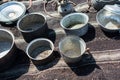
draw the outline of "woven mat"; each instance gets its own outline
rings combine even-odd
[[[95,19],[96,13],[94,13],[90,12],[92,13],[86,13],[89,17],[90,18],[89,23],[89,29],[86,35],[82,36],[82,37],[86,42],[88,49],[89,47],[91,51],[91,55],[85,54],[82,59],[79,63],[70,65],[66,64],[59,54],[60,54],[58,50],[58,44],[61,39],[66,35],[64,31],[60,26],[60,22],[61,18],[55,18],[47,16],[47,21],[48,25],[51,30],[49,32],[49,39],[51,39],[54,43],[55,47],[54,56],[54,60],[52,61],[48,64],[42,66],[38,66],[34,65],[30,59],[26,56],[25,50],[28,43],[25,42],[22,37],[20,32],[17,30],[15,25],[7,25],[1,24],[0,28],[4,28],[9,30],[12,31],[15,36],[15,42],[18,48],[17,53],[16,51],[17,57],[14,63],[9,69],[5,71],[0,73],[0,80],[4,80],[8,79],[12,80],[16,79],[21,80],[119,80],[120,78],[120,54],[119,56],[120,50],[120,44],[119,46],[120,40],[120,35],[117,33],[108,33],[103,31],[98,24]],[[78,4],[78,1],[80,3],[84,2],[83,0],[79,1],[80,0],[72,0],[76,2],[78,5],[74,8],[79,12],[82,10],[85,10],[88,6],[86,3],[82,4]],[[31,9],[27,12],[39,12],[44,13],[42,8],[43,4],[41,3],[38,4],[40,5],[33,5]],[[51,7],[47,7],[48,12],[55,16],[59,14],[56,12],[52,12],[54,11]]]

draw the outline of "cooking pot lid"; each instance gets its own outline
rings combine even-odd
[[[111,12],[115,13],[120,15],[120,5],[116,4],[114,5],[104,5],[106,6],[102,9],[104,9]]]

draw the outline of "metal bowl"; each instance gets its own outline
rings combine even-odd
[[[0,71],[2,71],[10,67],[13,62],[15,58],[15,52],[16,48],[14,40],[14,38],[13,34],[9,31],[4,29],[0,29],[0,35],[1,33],[0,38]]]
[[[31,13],[23,16],[22,18],[18,20],[17,26],[18,30],[22,33],[23,37],[24,38],[27,43],[28,41],[28,43],[34,39],[43,37],[47,37],[47,33],[45,33],[49,30],[48,29],[46,18],[43,14],[36,12],[35,13]]]
[[[70,35],[68,36],[63,38],[59,43],[59,48],[61,55],[67,64],[68,63],[74,63],[79,62],[83,54],[85,53],[86,49],[86,45],[85,41],[81,38],[80,38],[77,36]]]
[[[69,14],[62,18],[60,22],[61,27],[65,30],[68,35],[73,35],[82,36],[86,34],[88,30],[88,24],[89,18],[86,14],[82,13],[72,13],[70,14]]]
[[[98,12],[96,18],[97,22],[101,25],[102,29],[109,32],[113,32],[120,31],[120,18],[119,11],[117,10],[120,10],[112,6],[107,7],[109,6],[105,6],[103,9]],[[114,8],[115,8],[115,9],[114,10]]]
[[[0,22],[4,22],[5,23],[10,24],[15,21],[22,17],[25,13],[26,12],[26,8],[24,4],[20,2],[14,1],[9,1],[11,2],[7,2],[1,5],[0,6],[0,15],[1,19],[0,17]]]
[[[39,38],[37,39],[36,39],[30,42],[26,49],[26,52],[28,56],[33,62],[33,63],[37,65],[41,65],[46,63],[50,61],[51,59],[52,61],[53,56],[52,58],[53,54],[52,55],[54,48],[54,44],[52,43],[53,42],[48,39],[44,38]]]

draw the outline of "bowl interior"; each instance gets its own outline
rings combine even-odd
[[[16,2],[12,1],[14,2],[8,2],[4,4],[3,3],[0,7],[0,15],[2,19],[3,22],[7,22],[16,20],[17,19],[23,15],[24,13],[25,15],[26,10],[24,5],[21,3]]]
[[[43,16],[39,14],[31,14],[24,16],[19,22],[19,28],[23,31],[33,31],[38,29],[39,28],[43,27],[43,25],[44,25],[46,21],[44,17],[45,16]]]
[[[63,18],[61,21],[61,25],[63,28],[70,29],[78,29],[84,26],[84,25],[88,23],[88,16],[84,14],[75,13],[71,13],[73,14],[70,14],[64,17]]]
[[[37,60],[41,60],[47,58],[53,51],[53,46],[50,42],[43,40],[38,40],[40,41],[36,41],[32,43],[29,47],[28,52],[28,54],[32,59]]]
[[[11,48],[13,43],[13,38],[8,32],[0,30],[0,35],[1,33],[0,38],[0,58],[7,54]]]
[[[59,47],[60,50],[62,54],[68,57],[73,58],[80,57],[85,51],[85,43],[83,42],[84,41],[79,38],[80,37],[69,36],[67,37],[66,37],[60,42]]]
[[[104,10],[100,10],[102,11],[98,12],[97,16],[97,20],[101,26],[107,29],[111,30],[115,30],[120,29],[120,15],[112,13],[112,12],[107,11],[103,9]]]

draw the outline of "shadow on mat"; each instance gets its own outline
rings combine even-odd
[[[17,49],[15,54],[16,56],[16,58],[12,66],[8,69],[3,72],[0,73],[0,80],[15,80],[24,74],[28,72],[30,64],[30,61],[25,52],[19,49]]]
[[[50,61],[48,61],[43,64],[38,64],[38,65],[33,63],[39,71],[41,71],[52,67],[57,64],[60,59],[60,55],[58,51],[54,51],[53,54],[49,60]]]
[[[95,37],[96,31],[95,33],[95,28],[92,26],[94,25],[88,24],[88,32],[84,35],[80,37],[83,38],[85,41],[86,42],[92,41]]]
[[[84,76],[88,75],[93,72],[95,68],[100,69],[102,69],[97,65],[95,60],[91,54],[84,54],[79,62],[72,64],[68,64],[68,65],[75,74],[79,76]]]
[[[56,39],[56,34],[54,30],[53,29],[49,29],[48,33],[48,37],[46,38],[50,39],[54,44]]]
[[[17,24],[17,22],[18,21],[14,22],[11,24],[7,24],[0,22],[1,26],[6,27],[15,27]]]

